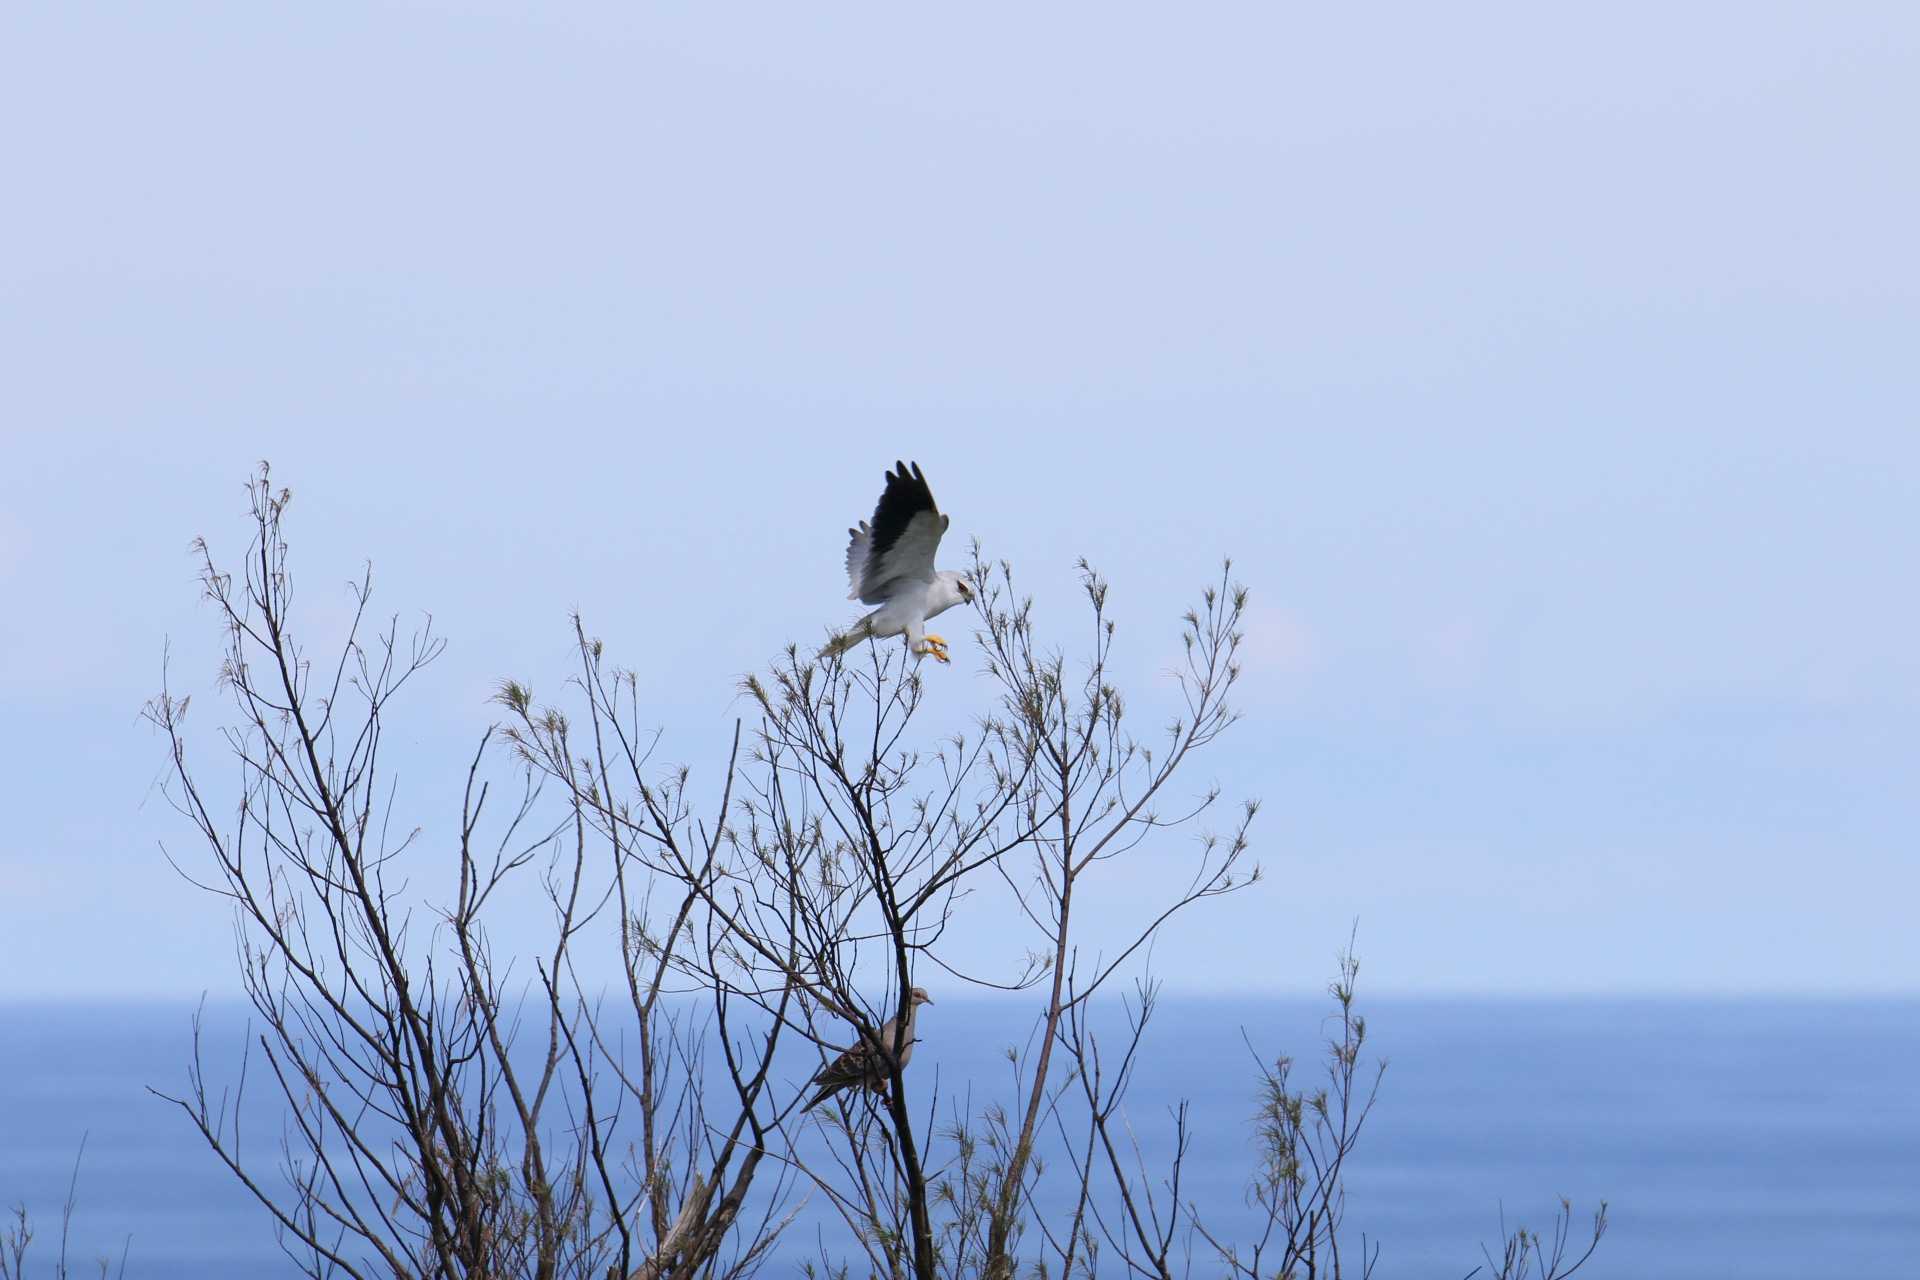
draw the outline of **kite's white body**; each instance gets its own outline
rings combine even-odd
[[[953,570],[938,571],[931,582],[900,581],[887,602],[857,623],[853,629],[863,637],[882,638],[904,635],[911,650],[916,654],[925,653],[925,622],[965,600],[959,584],[963,574]]]

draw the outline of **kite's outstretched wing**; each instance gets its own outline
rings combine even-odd
[[[929,487],[918,465],[897,461],[895,470],[887,473],[887,483],[871,520],[851,530],[846,565],[851,587],[849,597],[871,605],[884,603],[891,594],[890,584],[901,580],[932,581],[936,549],[950,519],[938,511]]]

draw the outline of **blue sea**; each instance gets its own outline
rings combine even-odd
[[[1508,1225],[1547,1226],[1565,1195],[1581,1219],[1603,1198],[1611,1204],[1611,1231],[1583,1275],[1602,1280],[1804,1280],[1920,1277],[1920,1002],[1515,1000],[1374,1002],[1369,1008],[1369,1055],[1389,1060],[1378,1103],[1349,1168],[1350,1237],[1378,1247],[1378,1280],[1467,1276]],[[76,1263],[126,1253],[126,1276],[149,1280],[262,1280],[298,1274],[276,1245],[266,1217],[213,1158],[179,1112],[146,1091],[185,1088],[189,1006],[0,1006],[0,1205],[25,1204],[39,1229],[28,1274],[53,1276],[61,1204],[84,1135],[69,1253]],[[1172,1106],[1190,1099],[1195,1133],[1186,1192],[1233,1219],[1255,1156],[1250,1135],[1257,1077],[1242,1031],[1266,1057],[1290,1052],[1307,1072],[1328,1029],[1324,1002],[1165,998],[1128,1111],[1150,1149],[1165,1143]],[[913,1072],[935,1065],[945,1094],[971,1086],[977,1103],[1006,1082],[1003,1048],[1026,1037],[1022,1008],[948,998],[924,1014]],[[215,1008],[208,1012],[209,1062],[220,1068],[243,1034],[245,1010]],[[278,1130],[271,1107],[251,1109],[253,1150],[270,1157]],[[1219,1270],[1196,1251],[1195,1275]],[[791,1273],[792,1254],[762,1272]]]

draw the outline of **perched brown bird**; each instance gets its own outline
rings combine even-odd
[[[811,1083],[820,1086],[819,1091],[803,1110],[809,1111],[831,1096],[847,1088],[861,1086],[883,1096],[887,1093],[890,1071],[886,1058],[863,1040],[841,1053],[815,1076]],[[903,1069],[910,1059],[915,1041],[915,1016],[919,1005],[934,1003],[924,989],[916,987],[911,989],[904,1033],[896,1037],[896,1019],[888,1019],[879,1029],[878,1038],[886,1053],[890,1055],[895,1044],[900,1044],[898,1063]]]

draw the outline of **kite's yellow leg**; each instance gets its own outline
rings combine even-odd
[[[924,640],[929,644],[943,649],[947,647],[948,643],[943,636],[933,633],[925,633]]]

